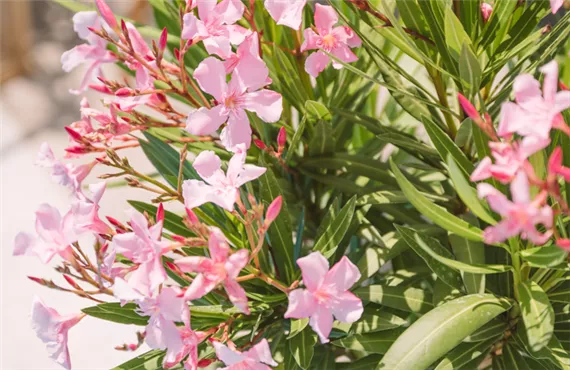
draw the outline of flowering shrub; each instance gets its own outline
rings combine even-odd
[[[538,27],[543,18],[560,10],[563,0],[522,2],[501,0],[489,4],[478,1],[334,1],[327,4],[300,1],[182,0],[151,1],[157,26],[137,25],[113,13],[104,0],[96,0],[96,10],[66,0],[61,3],[79,12],[73,17],[74,29],[85,42],[61,55],[65,72],[86,63],[85,76],[73,95],[92,89],[102,94],[103,112],[81,100],[80,120],[65,127],[71,141],[64,157],[84,159],[81,166],[63,162],[46,143],[40,148],[37,164],[48,169],[56,182],[70,189],[71,207],[65,214],[46,203],[36,211],[35,233],[18,233],[13,254],[36,256],[63,275],[56,281],[31,276],[40,285],[85,297],[88,308],[66,316],[34,299],[32,325],[54,360],[65,368],[72,368],[67,343],[68,331],[83,320],[104,320],[141,327],[136,342],[116,349],[135,352],[144,341],[151,348],[117,369],[163,368],[286,369],[570,369],[570,276],[568,263],[570,200],[570,92],[565,85],[570,77],[570,14],[550,16],[551,25]],[[153,194],[152,204],[131,201],[127,221],[118,221],[123,215],[100,215],[100,203],[105,196],[105,182],[86,185],[84,180],[95,166],[106,169],[101,179],[124,178],[127,185]],[[122,153],[123,149],[140,147],[160,177],[138,171]],[[121,81],[106,78],[101,66],[111,63],[119,64],[131,77]],[[91,235],[93,244],[82,242]]]

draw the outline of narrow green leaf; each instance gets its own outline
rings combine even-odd
[[[382,356],[378,354],[374,354],[362,358],[356,361],[348,363],[337,363],[337,370],[369,370],[376,366],[380,360]]]
[[[315,123],[320,120],[330,121],[332,120],[332,116],[330,112],[325,105],[319,102],[311,100],[307,100],[305,104],[305,113],[307,120],[311,123]]]
[[[425,313],[433,308],[432,299],[431,295],[426,291],[421,289],[396,286],[370,285],[370,286],[359,288],[353,292],[364,301],[370,302],[401,310],[408,312],[421,313]]]
[[[511,304],[507,299],[499,298],[489,294],[476,294],[458,298],[435,308],[414,322],[395,342],[384,356],[377,369],[390,370],[425,370],[436,360],[459,344],[463,339],[496,316],[510,308]]]
[[[383,354],[387,352],[390,347],[403,331],[403,329],[398,328],[385,331],[363,334],[359,334],[351,335],[341,339],[332,342],[333,345],[351,350],[369,353],[374,353]]]
[[[470,44],[464,43],[461,48],[461,53],[459,59],[459,70],[464,92],[468,93],[468,98],[472,98],[478,92],[482,77],[482,73],[481,68],[476,56],[472,50]]]
[[[289,348],[298,366],[303,369],[308,369],[310,365],[314,355],[314,347],[317,342],[317,336],[314,332],[309,326],[304,329],[297,335],[289,340]]]
[[[158,369],[162,368],[165,351],[161,350],[151,350],[128,361],[110,370],[141,370]]]
[[[290,284],[294,280],[295,272],[294,257],[293,259],[294,250],[294,246],[292,238],[292,226],[285,198],[283,198],[283,202],[280,214],[271,225],[268,231],[269,239],[275,258],[275,262],[282,278],[286,283]],[[283,193],[272,170],[268,168],[265,174],[259,178],[261,190],[261,196],[266,206],[279,196],[283,196]]]
[[[302,332],[308,324],[309,323],[309,319],[291,319],[291,325],[290,332],[287,338],[288,339],[290,339],[294,337],[298,334]]]
[[[391,159],[390,163],[392,170],[401,189],[415,208],[419,211],[426,217],[444,229],[457,234],[470,240],[478,241],[482,241],[482,231],[446,211],[446,210],[432,203],[417,190],[405,177],[399,168]]]
[[[363,315],[357,322],[352,325],[352,332],[355,334],[361,334],[387,330],[406,325],[407,321],[391,313],[375,308],[373,309],[369,308],[365,308]]]
[[[460,344],[444,356],[435,369],[436,370],[455,370],[460,369],[471,361],[485,354],[487,350],[501,337],[496,335],[492,338],[483,341],[468,343],[462,343]]]
[[[426,263],[437,276],[442,281],[450,287],[455,289],[462,290],[462,282],[461,275],[454,269],[436,260],[429,254],[420,247],[415,239],[416,231],[410,228],[397,225],[394,225],[398,233],[406,242]],[[451,252],[440,244],[438,240],[427,236],[423,236],[422,239],[425,243],[429,244],[429,248],[433,250],[436,254],[445,256],[449,259],[454,258]]]
[[[498,319],[494,319],[474,332],[464,339],[465,342],[476,342],[485,341],[504,333],[508,326],[505,322]]]
[[[356,202],[356,197],[352,197],[334,218],[330,219],[329,223],[323,226],[323,233],[315,243],[313,250],[321,252],[327,259],[334,254],[339,244],[342,240],[351,223],[354,214]]]
[[[478,198],[475,189],[470,186],[469,182],[465,179],[464,175],[453,158],[452,154],[448,154],[447,159],[448,170],[455,189],[460,198],[471,211],[482,220],[491,225],[495,225],[496,221],[489,213]]]
[[[557,266],[567,260],[568,253],[562,249],[554,245],[550,246],[544,247],[537,247],[521,251],[520,254],[523,260],[527,261],[531,265],[537,267],[549,268]]]
[[[507,369],[511,370],[531,370],[525,360],[521,355],[516,347],[510,342],[503,347],[502,355],[504,364]]]
[[[466,44],[471,44],[471,40],[469,36],[465,31],[462,24],[453,11],[450,7],[446,6],[445,9],[445,37],[447,46],[450,54],[455,61],[459,61],[462,47]]]
[[[332,127],[330,123],[326,121],[321,120],[318,121],[314,130],[313,136],[309,143],[309,156],[319,156],[334,153],[334,140]]]
[[[139,315],[136,311],[137,305],[133,303],[128,303],[123,306],[118,303],[105,303],[82,309],[82,312],[90,316],[105,320],[123,324],[129,324],[143,326],[147,325],[148,321],[148,317]]]
[[[540,350],[548,344],[552,337],[554,328],[554,312],[547,295],[538,284],[532,281],[527,281],[519,284],[520,305],[522,317],[525,324],[526,332],[528,340],[531,350],[535,352]]]

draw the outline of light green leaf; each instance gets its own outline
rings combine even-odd
[[[426,291],[421,289],[408,287],[375,285],[355,289],[354,293],[364,301],[379,304],[408,312],[421,313],[427,312],[433,308],[432,299],[431,295]]]
[[[133,303],[128,303],[123,306],[118,303],[104,303],[98,305],[82,309],[82,312],[90,316],[117,323],[144,326],[148,324],[148,317],[139,315],[136,311],[137,305]]]
[[[383,265],[400,254],[408,248],[407,242],[399,241],[400,242],[393,243],[384,247],[378,247],[368,246],[360,260],[358,261],[357,266],[362,275],[362,279],[367,279],[376,273],[380,268]]]
[[[445,355],[445,357],[440,361],[435,370],[455,370],[460,369],[471,361],[485,354],[490,347],[501,337],[497,335],[484,341],[468,343],[461,343],[451,351]]]
[[[465,31],[462,24],[453,11],[451,7],[445,6],[445,37],[447,46],[450,54],[456,62],[460,59],[461,49],[464,44],[471,44],[471,40]]]
[[[455,234],[450,234],[449,239],[452,249],[457,260],[463,262],[470,264],[484,264],[485,260],[485,246],[480,242],[470,241]],[[469,294],[484,293],[485,289],[485,276],[481,274],[474,274],[462,271],[461,273],[466,289]],[[478,222],[474,219],[473,223]]]
[[[307,119],[310,123],[314,123],[320,120],[330,121],[332,120],[332,116],[329,110],[322,103],[312,100],[308,100],[305,104],[305,114]]]
[[[494,319],[485,325],[474,332],[464,339],[465,342],[476,342],[485,341],[491,338],[496,337],[501,334],[504,333],[507,328],[507,323],[504,322],[498,319]]]
[[[355,334],[361,334],[386,330],[395,328],[406,325],[407,321],[391,313],[378,309],[365,308],[363,315],[357,322],[352,325],[352,332]]]
[[[455,190],[461,199],[472,212],[482,220],[491,225],[495,225],[496,221],[489,213],[478,198],[475,189],[472,188],[462,172],[453,158],[452,154],[448,154],[447,159],[447,163],[451,180],[453,181]]]
[[[403,331],[403,329],[398,328],[385,331],[363,334],[359,334],[351,335],[341,339],[332,342],[333,345],[344,348],[356,351],[360,351],[368,353],[373,353],[384,354]]]
[[[308,318],[304,319],[291,319],[291,326],[289,335],[288,335],[287,339],[290,339],[294,337],[305,329],[309,322]]]
[[[425,370],[435,361],[459,344],[463,339],[496,316],[510,308],[511,304],[507,299],[499,298],[489,294],[476,294],[458,298],[435,308],[414,322],[395,342],[384,356],[377,369],[390,370]]]
[[[431,202],[425,197],[408,181],[395,163],[391,158],[390,163],[393,172],[400,187],[412,205],[426,217],[444,229],[474,241],[482,241],[482,231],[446,211],[446,210],[438,206]]]
[[[527,281],[519,284],[520,305],[522,317],[524,322],[529,345],[532,351],[536,352],[540,350],[548,344],[552,337],[554,328],[554,312],[547,295],[538,284],[532,281]]]
[[[550,246],[544,247],[537,247],[521,251],[520,254],[523,260],[527,261],[531,266],[547,268],[557,266],[564,262],[568,258],[568,253],[562,249],[554,245]]]
[[[330,219],[330,222],[323,227],[323,233],[315,244],[313,250],[321,252],[327,259],[334,254],[339,244],[342,240],[351,223],[354,214],[356,201],[356,197],[352,197],[344,206],[335,217]]]
[[[464,43],[461,48],[461,53],[459,59],[459,70],[464,92],[468,93],[468,98],[474,97],[478,90],[481,83],[482,73],[481,68],[476,56],[472,50],[470,44]]]
[[[309,156],[319,156],[333,153],[334,149],[334,139],[333,134],[332,127],[330,123],[326,121],[319,120],[316,125],[313,136],[309,143]]]
[[[455,289],[462,290],[462,282],[461,275],[454,269],[436,260],[429,254],[420,247],[415,239],[416,231],[410,228],[397,225],[395,227],[399,234],[406,242],[426,263],[431,270],[436,274],[438,278],[450,287]],[[424,235],[421,239],[430,246],[428,247],[433,250],[435,254],[447,256],[448,260],[454,258],[451,252],[440,244],[438,240]]]
[[[317,336],[310,327],[306,327],[304,330],[293,338],[289,340],[289,348],[297,364],[303,369],[308,369],[310,365],[314,355],[314,347],[317,342]]]

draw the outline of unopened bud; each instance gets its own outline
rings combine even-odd
[[[284,126],[283,125],[280,129],[277,139],[278,147],[278,151],[281,152],[282,152],[286,144],[286,138],[287,138],[286,134],[286,130]]]
[[[266,213],[265,221],[264,223],[267,228],[278,216],[281,210],[282,206],[282,196],[278,196],[278,197],[274,199],[272,203],[268,206]]]
[[[487,22],[492,14],[493,8],[490,4],[486,3],[482,3],[481,6],[481,13],[483,20],[484,23],[488,23]]]
[[[191,225],[197,224],[200,222],[198,218],[194,212],[190,209],[189,208],[185,208],[187,216],[189,221]]]
[[[77,141],[75,142],[83,143],[84,141],[84,139],[81,134],[80,134],[69,126],[65,126],[64,128],[72,140]]]
[[[88,148],[83,146],[75,146],[71,147],[65,148],[65,151],[71,154],[84,154],[92,152],[90,151],[92,150]]]
[[[458,94],[458,99],[461,106],[465,112],[469,117],[475,121],[481,119],[480,115],[476,109],[473,105],[466,97],[459,93]]]
[[[104,85],[100,85],[93,84],[89,85],[89,88],[95,91],[106,94],[113,94],[113,91],[106,86]]]
[[[165,49],[167,44],[168,32],[166,27],[163,29],[159,39],[159,43],[158,46],[160,51],[163,52]]]
[[[164,211],[164,207],[162,203],[160,203],[157,210],[156,217],[156,222],[159,222],[164,221],[165,214]]]
[[[70,276],[63,274],[64,279],[66,280],[68,284],[69,284],[74,288],[78,290],[83,290]]]
[[[262,141],[258,139],[254,139],[253,141],[256,146],[260,149],[263,150],[267,149],[267,147]]]
[[[29,279],[41,285],[47,285],[47,281],[44,279],[31,276],[28,276],[28,280]]]
[[[199,368],[203,368],[211,365],[215,360],[216,359],[203,359],[198,361],[197,365]]]
[[[117,30],[118,26],[116,19],[112,11],[108,5],[106,4],[104,0],[96,0],[96,5],[99,12],[101,16],[105,21],[111,28]]]
[[[124,87],[122,88],[121,88],[116,91],[115,92],[115,96],[122,97],[126,97],[134,95],[133,94],[133,92],[130,88]]]

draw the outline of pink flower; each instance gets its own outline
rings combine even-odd
[[[361,275],[357,267],[345,256],[329,270],[329,264],[326,258],[319,252],[313,252],[307,256],[298,259],[297,263],[302,271],[303,283],[307,289],[297,289],[289,294],[289,305],[284,317],[300,319],[310,317],[309,324],[318,335],[322,343],[328,342],[328,337],[332,329],[333,321],[333,316],[341,322],[352,323],[358,320],[363,312],[362,301],[348,290],[359,280]]]
[[[101,124],[96,133],[103,137],[103,141],[107,142],[111,141],[115,137],[128,134],[132,128],[129,124],[124,122],[119,116],[118,113],[122,108],[115,104],[110,104],[109,109],[109,113],[105,113],[91,108],[82,108],[81,110],[82,114],[93,119]],[[125,111],[129,111],[126,108]]]
[[[216,356],[227,365],[219,370],[243,370],[247,369],[258,370],[268,370],[271,368],[267,365],[276,366],[279,364],[273,360],[269,345],[266,339],[262,339],[261,341],[245,352],[240,352],[234,349],[232,349],[214,340],[212,343],[216,351]]]
[[[199,19],[192,13],[186,13],[183,20],[184,22],[181,38],[187,40],[192,39],[194,44],[201,40],[209,54],[215,54],[225,59],[231,55],[231,44],[239,45],[249,33],[250,31],[240,26],[233,24],[243,17],[244,7],[243,3],[239,0],[224,0],[218,4],[216,0],[210,0],[208,1],[197,1]]]
[[[239,195],[239,187],[248,182],[258,178],[265,173],[266,169],[261,167],[249,164],[245,164],[246,158],[246,147],[242,144],[237,147],[236,152],[229,162],[227,171],[225,174],[221,168],[221,159],[211,151],[202,151],[194,161],[193,166],[204,181],[196,180],[186,180],[183,184],[183,195],[185,202],[185,206],[190,209],[197,207],[205,203],[211,202],[229,211],[232,211],[236,200]]]
[[[553,151],[549,159],[548,166],[548,171],[549,175],[554,176],[561,175],[566,181],[570,181],[570,168],[563,166],[562,161],[563,157],[563,153],[561,147],[556,147]]]
[[[112,240],[112,247],[116,252],[121,254],[139,266],[128,276],[128,284],[142,294],[148,297],[166,280],[167,276],[162,263],[162,255],[169,251],[169,241],[161,241],[161,237],[164,218],[158,218],[155,225],[149,227],[147,219],[141,213],[134,211],[130,211],[132,232],[115,235]]]
[[[546,147],[549,143],[551,139],[540,139],[532,137],[525,137],[520,143],[516,142],[512,143],[502,142],[489,142],[489,146],[495,161],[494,165],[489,157],[485,157],[480,163],[471,175],[471,181],[480,181],[492,177],[505,184],[510,182],[515,176],[519,170],[524,169],[524,166],[528,163],[527,158],[534,153]]]
[[[565,250],[570,252],[570,239],[559,239],[556,241],[556,245],[561,248]]]
[[[65,72],[69,72],[78,66],[85,63],[90,63],[78,90],[69,90],[74,94],[79,94],[85,91],[88,87],[89,83],[101,74],[100,66],[105,63],[112,63],[116,61],[115,55],[110,51],[106,49],[107,42],[103,40],[89,30],[89,28],[97,30],[101,30],[103,26],[102,20],[95,11],[89,11],[85,12],[78,12],[73,16],[74,29],[80,38],[88,42],[87,43],[79,45],[63,53],[61,57],[62,68]]]
[[[536,225],[542,224],[548,229],[552,228],[553,220],[553,213],[550,207],[544,204],[546,193],[540,193],[535,200],[531,201],[530,196],[528,179],[525,173],[521,171],[516,176],[512,182],[510,187],[513,201],[509,201],[506,196],[489,184],[483,183],[478,185],[478,194],[480,198],[486,198],[491,208],[503,217],[503,220],[496,225],[488,227],[484,232],[484,239],[486,243],[491,244],[501,242],[507,239],[520,234],[523,239],[528,239],[536,245],[543,245],[550,237],[553,231],[548,231],[543,234],[537,231]]]
[[[552,13],[553,14],[557,13],[559,9],[563,6],[564,0],[550,0],[550,5]]]
[[[143,59],[148,62],[151,67],[156,67],[155,57],[143,38],[134,25],[128,21],[124,23],[128,33],[130,42],[135,53]],[[129,68],[136,71],[136,83],[137,89],[143,90],[154,89],[154,79],[144,65],[136,59],[129,56],[126,63]]]
[[[234,71],[230,82],[226,84],[226,77],[224,65],[221,61],[213,57],[209,57],[200,63],[194,73],[194,77],[198,82],[201,88],[216,99],[219,104],[210,109],[203,107],[195,111],[188,116],[186,129],[193,135],[211,135],[223,124],[227,121],[227,126],[222,130],[221,137],[222,143],[228,150],[233,151],[240,144],[244,144],[249,147],[251,140],[251,129],[247,115],[246,110],[256,113],[262,119],[267,122],[276,122],[280,118],[282,111],[282,96],[276,92],[264,89],[259,90],[266,78],[260,79],[260,75],[265,77],[266,69],[248,68],[239,69],[239,73]]]
[[[261,58],[259,54],[259,41],[257,33],[253,33],[245,39],[245,40],[238,48],[236,53],[231,55],[224,63],[226,74],[230,74],[235,70],[239,76],[247,76],[250,91],[254,91],[268,85],[272,82],[269,76],[269,71],[265,63]]]
[[[51,358],[56,362],[66,369],[71,369],[70,357],[68,347],[68,331],[80,321],[86,314],[81,314],[62,316],[55,310],[45,305],[38,297],[34,297],[32,308],[32,328],[40,339],[45,343]]]
[[[89,185],[89,189],[92,195],[90,199],[86,198],[77,200],[73,203],[71,212],[73,214],[75,226],[78,233],[90,231],[100,234],[110,233],[111,231],[110,227],[103,222],[99,217],[98,213],[100,208],[99,204],[107,185],[102,181],[101,183]]]
[[[489,19],[492,13],[493,9],[493,8],[490,4],[486,3],[481,3],[481,7],[480,8],[483,21],[485,24]]]
[[[305,40],[301,47],[301,51],[312,50],[320,50],[312,54],[306,59],[305,69],[310,75],[316,78],[327,66],[331,59],[324,51],[333,55],[337,58],[346,63],[350,63],[359,59],[349,48],[361,46],[361,40],[350,28],[343,26],[333,27],[338,21],[338,16],[334,9],[330,6],[319,5],[318,2],[315,6],[315,23],[318,33],[316,33],[310,28],[304,29],[304,34]],[[333,60],[333,67],[336,69],[341,69],[343,65]]]
[[[179,332],[180,341],[176,340],[170,340],[167,344],[167,350],[164,359],[163,367],[167,369],[178,364],[186,357],[187,357],[184,363],[185,370],[197,370],[198,366],[198,346],[206,337],[206,333],[202,332],[196,332],[191,329],[189,322],[185,322],[184,326],[178,326],[177,328]]]
[[[43,263],[49,263],[54,256],[58,255],[66,260],[73,260],[72,250],[70,245],[78,239],[72,213],[68,212],[63,218],[57,209],[47,204],[42,204],[36,212],[36,229],[37,237],[28,233],[21,232],[16,235],[13,255],[17,256],[22,255],[30,256],[34,255],[40,258]]]
[[[249,253],[247,249],[242,249],[230,255],[230,249],[227,241],[223,233],[217,228],[212,226],[208,243],[208,247],[210,254],[210,258],[197,256],[184,257],[174,261],[183,272],[193,272],[198,274],[185,292],[184,297],[187,300],[199,299],[213,290],[219,283],[223,284],[228,295],[232,303],[244,313],[249,314],[250,311],[247,304],[247,298],[244,290],[235,280],[238,276],[240,271],[247,265]]]
[[[265,0],[264,5],[270,15],[278,25],[284,25],[297,30],[300,28],[302,21],[303,9],[306,4],[307,0]]]
[[[503,104],[498,130],[499,136],[508,137],[515,132],[522,136],[535,136],[539,139],[548,139],[552,128],[559,129],[570,135],[570,128],[566,125],[560,112],[570,107],[570,91],[557,92],[558,80],[558,66],[556,61],[552,61],[539,69],[544,75],[543,89],[541,94],[540,83],[530,75],[526,74],[521,75],[516,78],[513,87],[515,95],[516,104],[509,102]]]
[[[66,164],[56,159],[50,146],[46,143],[42,143],[36,159],[36,164],[43,167],[50,168],[52,171],[52,178],[59,184],[70,188],[77,199],[85,199],[81,187],[83,181],[91,171],[97,162],[95,161],[82,165],[76,166],[70,163]]]

